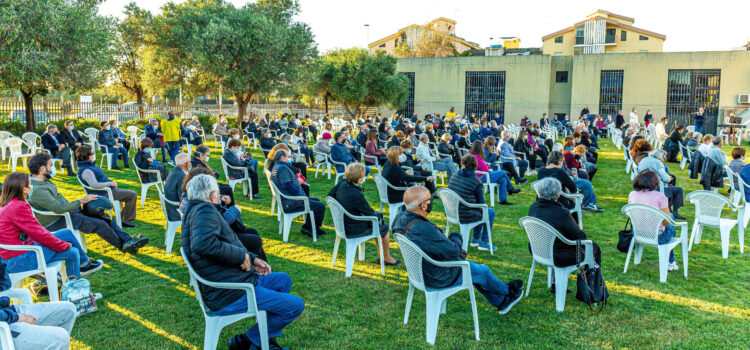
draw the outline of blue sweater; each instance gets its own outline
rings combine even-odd
[[[0,297],[0,321],[5,322],[11,324],[18,321],[18,314],[14,306],[10,306],[10,298],[5,296]],[[11,288],[11,281],[7,269],[7,265],[5,261],[0,258],[0,291],[4,291]]]

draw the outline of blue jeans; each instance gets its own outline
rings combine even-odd
[[[180,141],[168,141],[170,142],[165,142],[171,160],[174,161],[177,154],[179,153],[181,144],[180,145]]]
[[[63,241],[71,243],[72,247],[63,252],[57,252],[38,243],[33,244],[42,248],[45,263],[51,263],[64,260],[67,274],[80,277],[80,269],[81,265],[88,265],[89,259],[84,252],[74,234],[69,229],[65,229],[52,233],[54,236]],[[7,260],[8,270],[11,273],[15,273],[37,269],[36,253],[30,251]]]
[[[487,232],[486,225],[482,224],[473,228],[474,235],[474,239],[485,243],[489,243],[489,233]],[[488,208],[488,212],[490,227],[494,224],[495,212],[493,208]]]
[[[508,191],[510,191],[514,189],[510,179],[505,171],[499,170],[501,171],[493,171],[489,173],[490,182],[498,184],[499,189],[498,200],[501,202],[507,200],[507,195]]]
[[[265,310],[267,314],[267,328],[269,338],[281,336],[283,328],[297,318],[304,311],[304,303],[301,298],[295,295],[289,294],[291,286],[291,279],[288,274],[281,272],[274,272],[265,276],[258,276],[258,282],[255,288],[255,292],[256,302],[258,310]],[[214,313],[214,315],[228,315],[246,312],[248,308],[247,299],[243,294],[243,296],[221,310]],[[253,344],[260,347],[261,343],[260,335],[258,326],[257,324],[247,330],[245,334]]]
[[[574,181],[577,187],[581,190],[581,194],[583,195],[582,206],[585,207],[591,204],[595,204],[597,202],[593,188],[592,184],[589,180],[577,178],[573,178]]]
[[[672,225],[666,225],[663,231],[659,234],[658,238],[658,242],[660,245],[668,243],[675,235],[676,234],[676,230],[674,226]],[[673,249],[670,253],[669,258],[669,262],[671,263],[675,262],[674,254]]]
[[[122,145],[118,148],[112,147],[108,147],[109,151],[109,155],[112,168],[116,168],[117,164],[118,156],[121,154],[123,157],[123,163],[125,167],[129,167],[129,162],[128,157],[129,157],[127,149]]]
[[[257,174],[258,168],[258,161],[255,159],[250,159],[250,166],[251,166],[253,171]]]
[[[516,161],[519,169],[519,176],[522,177],[525,175],[529,165],[528,161],[524,159],[521,159]]]
[[[702,123],[700,124],[696,123],[695,126],[695,132],[702,134],[703,134],[704,125]]]
[[[481,264],[469,260],[465,260],[469,262],[472,281],[472,283],[477,290],[494,306],[499,306],[509,293],[508,286],[502,282],[492,273],[487,265]],[[460,276],[455,285],[459,285],[462,281]]]

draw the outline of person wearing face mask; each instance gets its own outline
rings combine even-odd
[[[389,149],[387,153],[388,160],[383,167],[382,172],[383,177],[394,187],[406,187],[413,183],[425,183],[431,192],[435,192],[435,178],[431,176],[424,176],[415,169],[414,175],[408,175],[401,166],[401,160],[406,161],[409,157],[403,154],[403,149],[399,146],[394,146]],[[387,191],[388,199],[389,203],[397,203],[403,201],[403,190],[397,190],[389,187]]]
[[[334,136],[335,143],[331,147],[331,151],[330,156],[333,161],[348,164],[356,162],[358,161],[352,156],[347,147],[344,143],[345,139],[345,135],[341,132],[337,132]],[[345,167],[337,164],[336,167],[336,172],[341,173],[345,172]],[[369,167],[366,167],[366,171],[369,176],[370,171]]]
[[[166,157],[167,151],[165,146],[163,143],[163,135],[159,125],[159,121],[155,118],[151,118],[148,125],[146,125],[145,130],[145,136],[152,140],[154,144],[161,149],[162,162],[167,163]]]
[[[153,159],[150,153],[145,151],[153,146],[153,142],[148,138],[143,138],[139,148],[134,158],[134,162],[138,169],[151,170],[157,170],[160,172],[162,181],[165,181],[167,176],[167,169],[165,165],[160,162]],[[156,174],[137,171],[142,183],[147,183],[156,182],[157,178]]]
[[[112,127],[111,128],[114,133],[118,143],[122,144],[129,153],[130,147],[130,143],[128,140],[128,136],[119,129],[118,125],[118,121],[115,119],[110,119],[108,124]]]
[[[62,167],[66,169],[68,176],[74,176],[75,174],[72,167],[72,157],[71,150],[64,141],[61,135],[57,130],[57,127],[53,124],[47,125],[47,132],[41,137],[41,141],[44,148],[46,150],[55,158],[62,159]]]
[[[183,196],[182,185],[183,180],[191,167],[189,154],[184,153],[178,153],[175,158],[175,167],[166,178],[164,186],[164,194],[167,199],[173,202],[180,202]],[[165,203],[167,211],[167,217],[169,221],[176,221],[181,220],[181,217],[177,210],[179,208]]]
[[[408,189],[404,194],[404,201],[406,210],[399,213],[393,226],[393,232],[401,234],[418,247],[431,258],[437,261],[467,261],[469,264],[472,282],[477,290],[497,309],[500,314],[506,314],[522,298],[523,290],[523,282],[519,280],[513,280],[506,284],[500,281],[491,271],[488,266],[466,259],[467,253],[462,248],[463,241],[461,235],[455,232],[448,236],[436,225],[427,219],[433,208],[431,194],[427,189],[421,186],[415,186]],[[422,271],[426,288],[442,289],[461,284],[461,267],[440,267],[424,262]]]
[[[208,164],[209,157],[210,153],[210,149],[206,145],[197,146],[192,156],[191,163],[192,167],[202,167],[211,170],[214,175],[214,177],[218,179],[219,173],[211,168]],[[219,183],[218,185],[222,196],[228,196],[229,199],[228,204],[233,205],[235,204],[234,193],[231,187],[226,184]]]
[[[401,262],[391,257],[389,247],[390,239],[388,223],[383,220],[383,214],[372,209],[365,197],[362,185],[366,178],[365,166],[360,163],[352,163],[347,166],[345,174],[346,181],[341,181],[330,190],[327,196],[337,200],[346,211],[355,216],[378,216],[378,228],[380,235],[383,249],[384,265],[397,265]],[[353,238],[371,235],[373,231],[372,223],[350,219],[348,216],[344,216],[344,221],[345,231],[347,238]]]
[[[285,150],[277,150],[274,156],[274,166],[271,172],[271,180],[284,195],[289,196],[306,196],[301,186],[302,180],[297,177],[291,167],[291,160],[289,152]],[[325,231],[321,228],[326,209],[325,204],[316,198],[308,197],[309,207],[312,213],[305,216],[305,222],[301,229],[302,233],[312,237],[314,229],[318,236],[324,235]],[[303,201],[283,198],[281,204],[286,212],[291,212],[300,211],[304,208]],[[314,219],[316,227],[313,227],[309,216],[314,215]]]
[[[78,230],[83,233],[95,233],[107,242],[121,251],[126,253],[137,254],[138,250],[147,244],[150,239],[141,236],[133,237],[127,233],[113,220],[104,220],[94,217],[86,216],[81,209],[82,205],[97,199],[99,196],[95,194],[89,194],[78,200],[69,202],[59,193],[55,184],[50,181],[52,164],[50,156],[44,152],[30,158],[28,168],[31,174],[32,191],[27,200],[34,208],[45,211],[50,211],[58,214],[69,213],[74,229]],[[67,228],[65,217],[37,215],[40,224],[50,231],[55,231]]]
[[[262,136],[260,140],[260,146],[264,153],[265,158],[268,154],[266,150],[270,150],[271,149],[275,146],[277,142],[273,139],[270,128],[264,128],[262,131]]]
[[[101,124],[101,130],[98,135],[98,143],[102,146],[101,150],[102,152],[109,151],[109,159],[111,163],[111,169],[116,170],[121,170],[117,165],[119,156],[122,156],[124,168],[129,169],[129,158],[128,151],[118,140],[115,133],[111,128],[108,122],[104,121]],[[105,145],[108,148],[104,148]]]
[[[230,139],[224,151],[223,159],[231,166],[236,167],[242,167],[247,169],[247,173],[250,178],[253,199],[262,199],[258,194],[259,190],[258,181],[258,162],[254,159],[248,159],[246,154],[243,153],[241,149],[242,143],[239,139]],[[231,179],[238,179],[246,177],[243,171],[231,168],[228,168],[228,174],[225,174]],[[247,196],[251,195],[249,192]]]
[[[135,192],[119,188],[117,182],[111,180],[105,175],[103,170],[95,165],[93,151],[89,145],[83,145],[76,151],[76,155],[78,170],[78,177],[81,182],[87,186],[97,190],[90,193],[102,196],[108,195],[104,188],[110,188],[112,193],[113,199],[124,204],[121,217],[123,227],[137,227],[132,222],[136,216],[136,208],[137,196]]]
[[[64,125],[64,130],[60,131],[63,141],[73,152],[84,143],[83,137],[80,134],[75,128],[73,120],[67,120]]]

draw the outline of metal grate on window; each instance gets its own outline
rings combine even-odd
[[[414,110],[414,96],[415,76],[415,72],[401,72],[410,80],[409,86],[408,95],[404,105],[402,109],[399,109],[397,113],[404,116],[409,117],[413,116]]]
[[[486,112],[491,118],[497,112],[502,120],[504,117],[505,87],[505,71],[497,71],[495,72],[466,72],[465,97],[465,114],[469,115],[474,112],[477,115],[481,115]]]
[[[705,132],[712,133],[716,130],[717,118],[719,110],[720,82],[721,69],[712,69],[708,70],[668,70],[668,85],[666,115],[668,119],[669,129],[681,124],[686,126],[694,124],[693,116],[697,113],[699,107],[703,107],[706,116],[704,120]]]
[[[601,70],[600,89],[599,110],[599,114],[603,116],[611,115],[615,116],[622,107],[623,81],[623,70]]]

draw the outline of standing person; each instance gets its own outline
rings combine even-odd
[[[635,107],[634,107],[631,109],[629,122],[632,128],[634,128],[634,130],[637,130],[640,126],[639,122],[639,118]]]
[[[705,120],[704,109],[703,107],[700,107],[698,111],[694,116],[694,122],[695,132],[697,132],[703,134],[704,132],[704,124]]]
[[[624,117],[622,113],[622,110],[618,110],[618,113],[615,118],[615,127],[621,130],[625,123],[624,122]]]
[[[451,178],[448,188],[455,192],[464,200],[470,204],[485,204],[484,195],[483,184],[477,177],[475,172],[477,168],[477,160],[473,155],[467,154],[461,160],[462,167],[455,176]],[[469,245],[485,251],[490,250],[488,228],[483,224],[473,228],[473,236]],[[482,220],[482,210],[467,208],[463,204],[459,204],[459,222],[468,223],[476,222]],[[494,224],[495,212],[493,208],[488,208],[488,216],[490,227]],[[493,253],[497,249],[493,245],[492,249]]]
[[[644,116],[644,122],[646,127],[648,127],[654,120],[654,118],[652,114],[650,109],[649,108],[646,112],[646,113]]]
[[[169,163],[173,166],[175,165],[174,159],[177,153],[179,153],[180,147],[180,139],[182,134],[181,125],[181,121],[175,117],[175,113],[172,111],[167,112],[167,118],[161,121],[162,132],[164,136],[164,141],[168,150],[170,157]]]
[[[582,118],[590,113],[589,106],[586,106],[581,110],[580,115]]]
[[[72,160],[71,149],[67,145],[61,135],[57,130],[57,127],[53,124],[47,125],[47,132],[41,138],[42,145],[55,159],[62,159],[62,167],[66,169],[68,176],[74,176],[75,174],[72,167]]]
[[[95,189],[100,189],[100,191],[91,191],[91,193],[101,196],[105,196],[108,194],[104,190],[105,186],[111,188],[113,199],[125,204],[121,214],[122,224],[123,227],[137,227],[132,222],[136,216],[136,210],[137,194],[132,191],[119,188],[117,182],[111,180],[105,175],[103,170],[95,165],[94,160],[94,153],[89,145],[83,145],[77,150],[76,155],[78,170],[78,178],[85,185]]]
[[[167,153],[165,145],[163,142],[163,134],[159,126],[159,121],[155,118],[151,117],[147,126],[146,124],[145,131],[146,137],[152,140],[153,144],[160,148],[162,157],[162,162],[167,163],[166,155]]]
[[[121,170],[117,165],[118,157],[121,155],[123,159],[124,168],[129,169],[129,157],[128,152],[118,140],[114,132],[108,122],[104,121],[101,124],[101,130],[98,135],[98,141],[101,146],[107,146],[112,170]],[[105,151],[104,147],[101,151]]]

